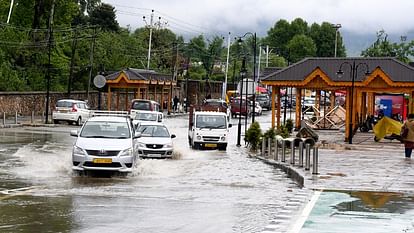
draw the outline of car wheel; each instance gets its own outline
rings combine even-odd
[[[188,141],[190,148],[192,146],[191,139],[192,138],[188,137]]]
[[[222,144],[224,145],[219,145],[218,150],[223,151],[225,151],[227,147],[227,144]]]
[[[78,126],[80,126],[82,122],[82,121],[81,117],[78,117],[77,121],[74,123]]]
[[[55,124],[59,124],[59,121],[57,120],[53,120],[54,125]]]

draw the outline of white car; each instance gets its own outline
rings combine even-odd
[[[151,122],[142,122],[136,130],[140,133],[140,137],[138,140],[138,153],[140,157],[145,158],[172,158],[173,154],[173,144],[172,139],[177,136],[173,134],[170,134],[167,128],[163,123]]]
[[[139,127],[140,123],[145,122],[162,122],[163,120],[163,113],[161,112],[151,111],[147,111],[141,110],[136,112],[132,122],[136,129],[137,128]]]
[[[57,124],[61,121],[65,121],[69,123],[74,123],[79,126],[80,125],[87,120],[90,116],[90,111],[88,106],[86,102],[85,101],[69,99],[61,99],[63,100],[58,100],[56,103],[55,109],[52,113],[53,123]]]
[[[71,136],[78,137],[74,143],[72,153],[73,170],[78,171],[96,170],[115,171],[123,173],[130,173],[136,165],[138,160],[137,139],[141,135],[135,132],[134,128],[128,115],[122,116],[112,116],[114,115],[104,116],[100,115],[89,118],[83,125],[80,130],[72,130],[70,133]]]
[[[257,115],[262,115],[262,107],[261,107],[259,102],[255,102],[254,114]]]

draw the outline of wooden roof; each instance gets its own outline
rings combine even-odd
[[[132,68],[127,68],[120,71],[115,72],[106,76],[106,80],[108,81],[112,81],[118,79],[123,73],[129,81],[148,81],[152,80],[163,81],[169,81],[173,78],[171,74],[160,74],[153,70],[136,69]]]
[[[307,58],[301,61],[291,65],[281,70],[271,73],[261,79],[265,84],[270,85],[275,82],[281,81],[285,83],[288,81],[299,82],[303,81],[317,71],[327,77],[333,82],[348,82],[352,81],[351,72],[351,66],[355,61],[355,65],[361,64],[358,68],[354,81],[359,82],[365,79],[366,66],[362,64],[364,63],[368,66],[370,74],[379,70],[389,78],[391,82],[397,82],[414,83],[414,68],[394,58],[387,57],[381,58],[365,58],[357,57],[355,58]],[[340,68],[342,63],[343,76],[338,78],[337,72]],[[348,63],[349,65],[343,63]]]

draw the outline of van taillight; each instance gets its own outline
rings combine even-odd
[[[78,105],[74,104],[72,106],[71,112],[77,112],[78,108],[77,110],[77,106]]]

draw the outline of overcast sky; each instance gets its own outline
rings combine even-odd
[[[328,22],[342,25],[341,30],[357,33],[374,35],[378,31],[383,29],[389,34],[395,34],[406,35],[414,29],[413,11],[414,7],[414,0],[210,0],[206,1],[196,0],[149,0],[145,1],[129,0],[101,0],[112,5],[117,9],[117,19],[121,26],[125,27],[129,24],[132,29],[145,26],[142,16],[146,16],[147,23],[150,23],[151,10],[154,10],[154,21],[158,21],[158,17],[162,17],[160,22],[177,34],[194,36],[202,33],[208,36],[225,35],[229,32],[235,34],[249,31],[257,32],[259,36],[265,36],[268,29],[272,27],[279,19],[285,19],[289,21],[299,17],[305,20],[310,25],[315,22],[319,24],[323,22]]]

